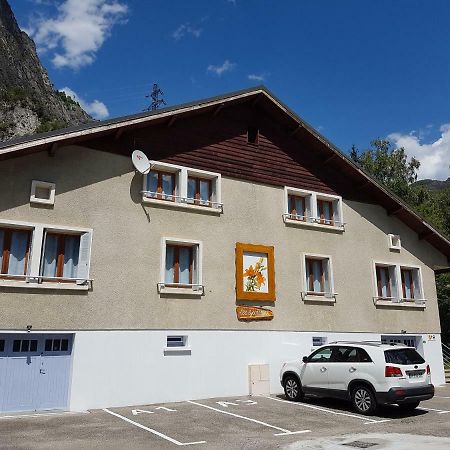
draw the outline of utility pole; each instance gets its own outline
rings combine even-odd
[[[151,98],[151,103],[149,107],[144,110],[148,111],[152,111],[157,110],[160,106],[161,105],[166,105],[166,103],[163,98],[159,98],[159,96],[163,96],[164,95],[160,88],[159,88],[158,84],[154,83],[153,86],[152,90],[150,94],[146,95],[146,98]]]

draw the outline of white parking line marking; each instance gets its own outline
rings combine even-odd
[[[308,433],[312,430],[304,430],[293,432],[261,421],[244,416],[232,413],[228,411],[221,410],[213,407],[196,402],[192,401],[187,401],[189,403],[209,409],[216,411],[220,413],[228,415],[239,418],[268,427],[274,429],[281,431],[282,433],[275,434],[275,436],[288,435],[293,434]]]
[[[435,394],[434,398],[437,398],[450,399],[450,397],[448,396],[436,396]]]
[[[328,413],[332,414],[345,416],[367,421],[365,424],[376,423],[380,423],[389,421],[388,419],[384,420],[376,420],[352,414],[344,413],[331,410],[311,405],[303,403],[297,403],[268,396],[261,396],[263,397],[272,400],[287,403],[296,406],[304,407],[317,410]]]
[[[106,408],[102,410],[107,413],[117,417],[133,425],[151,433],[164,439],[176,445],[181,446],[193,445],[206,443],[206,441],[200,441],[184,443],[178,441],[153,429],[147,427],[141,424],[121,415],[109,410]]]
[[[450,413],[450,410],[443,410],[431,408],[423,407],[422,407],[415,408],[419,410],[432,411],[437,412],[439,414],[443,414]]]
[[[66,411],[62,412],[53,412],[43,413],[21,414],[0,416],[0,420],[13,419],[17,418],[21,418],[49,416],[73,415],[80,414],[89,414],[89,411]]]

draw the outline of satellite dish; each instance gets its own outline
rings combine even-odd
[[[137,171],[143,174],[148,174],[149,172],[151,167],[150,162],[147,157],[142,151],[138,150],[134,150],[132,154],[132,162],[134,166]]]

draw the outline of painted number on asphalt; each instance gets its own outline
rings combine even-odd
[[[237,406],[240,404],[253,405],[257,405],[257,402],[252,400],[234,400],[234,402],[222,401],[217,401],[216,403],[225,408],[228,408],[229,405],[236,406]]]
[[[144,410],[140,409],[132,409],[132,414],[135,416],[141,414],[154,414],[156,410],[163,410],[167,412],[176,412],[177,410],[164,407],[160,406],[162,407],[157,407],[156,406],[155,411]]]

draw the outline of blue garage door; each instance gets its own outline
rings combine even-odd
[[[8,334],[0,335],[0,412],[27,411],[58,409],[67,409],[73,335],[69,334],[53,335],[30,334]]]

